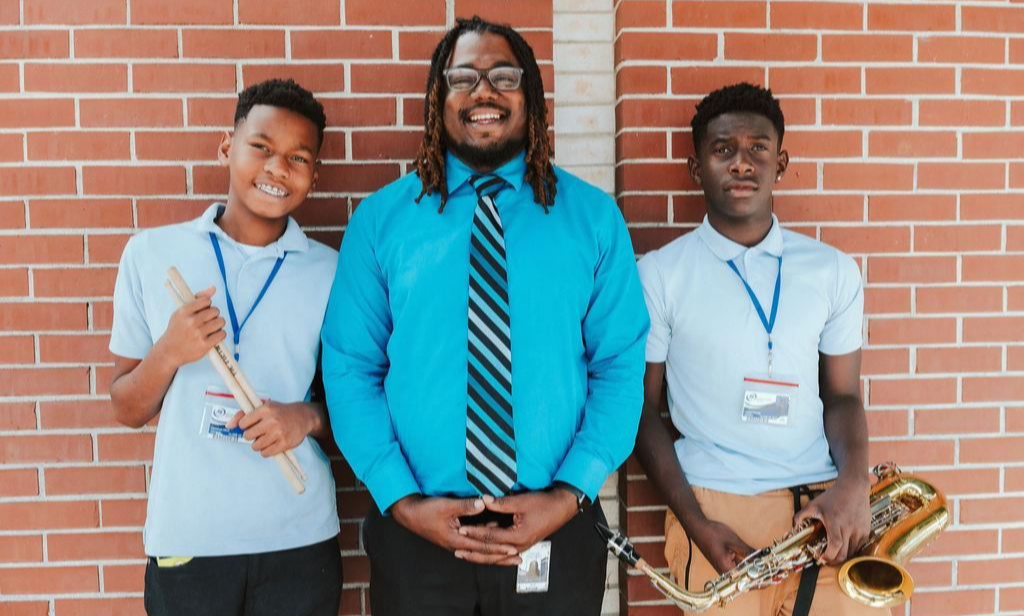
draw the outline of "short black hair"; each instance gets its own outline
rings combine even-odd
[[[707,127],[712,120],[726,113],[752,113],[764,116],[772,122],[778,135],[780,149],[782,145],[785,128],[784,116],[778,101],[770,90],[750,83],[742,82],[715,90],[702,99],[696,107],[697,112],[691,121],[692,134],[695,151],[698,152],[707,132]]]
[[[266,105],[285,109],[306,117],[316,126],[318,139],[317,147],[321,146],[326,125],[326,117],[323,107],[310,92],[291,79],[270,79],[249,86],[239,94],[238,101],[235,112],[234,123],[236,127],[246,119],[252,108],[257,105]]]

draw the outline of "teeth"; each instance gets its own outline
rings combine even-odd
[[[470,119],[475,122],[481,121],[498,120],[501,118],[501,114],[488,114],[472,115]]]
[[[266,184],[256,184],[257,188],[261,191],[276,197],[282,197],[288,194],[286,191],[282,190],[270,185]]]

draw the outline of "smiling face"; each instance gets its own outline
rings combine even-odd
[[[266,105],[255,105],[231,135],[226,133],[219,150],[219,161],[230,169],[228,210],[233,214],[259,218],[265,221],[282,221],[303,202],[317,179],[318,132],[314,123],[302,115],[282,108]]]
[[[524,148],[526,132],[526,102],[522,87],[511,91],[495,90],[486,77],[481,79],[471,91],[451,91],[446,87],[443,118],[448,149],[471,167],[480,172],[489,172],[516,156]],[[484,71],[499,66],[521,67],[507,40],[498,34],[469,32],[461,36],[455,45],[447,68],[467,67]]]
[[[695,157],[690,157],[689,166],[692,179],[703,189],[710,218],[733,224],[770,219],[772,200],[772,186],[785,172],[788,162],[788,153],[780,151],[777,131],[769,119],[759,114],[742,112],[722,114],[708,123],[706,133]]]

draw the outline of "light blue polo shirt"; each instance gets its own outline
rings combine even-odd
[[[674,443],[678,459],[690,484],[737,494],[751,494],[834,478],[837,474],[824,433],[823,405],[819,395],[819,353],[843,356],[862,346],[863,294],[860,272],[853,259],[834,248],[781,227],[774,215],[772,229],[763,241],[749,249],[719,234],[706,219],[698,229],[643,257],[638,265],[651,320],[645,361],[665,364],[671,419],[683,437]],[[800,388],[787,426],[747,423],[741,419],[745,377],[767,372],[767,333],[741,280],[726,263],[731,260],[747,280],[767,314],[772,303],[780,255],[782,259],[782,277],[777,318],[774,328],[774,374],[796,377]]]
[[[219,237],[232,301],[241,320],[255,301],[278,257],[287,250],[286,258],[268,290],[241,332],[239,365],[259,394],[281,402],[307,401],[318,360],[320,330],[337,261],[335,250],[307,238],[291,217],[281,239],[265,247],[241,246],[213,222],[223,204],[214,204],[197,220],[140,232],[129,241],[121,259],[114,295],[114,317],[109,350],[122,357],[142,359],[162,335],[176,306],[165,285],[168,267],[176,266],[194,292],[217,286],[213,302],[227,321],[226,296],[209,233]],[[164,399],[158,425],[144,539],[146,553],[151,556],[211,556],[260,553],[305,546],[331,538],[339,532],[335,486],[327,457],[311,437],[293,451],[308,476],[305,494],[295,494],[273,460],[262,457],[247,444],[213,440],[199,436],[207,388],[227,389],[206,356],[179,369]],[[226,344],[231,347],[230,324]]]

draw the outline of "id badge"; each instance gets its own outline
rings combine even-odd
[[[520,554],[522,561],[518,566],[516,588],[516,593],[542,593],[548,591],[551,553],[551,541],[541,541]]]
[[[741,418],[744,423],[763,424],[785,427],[790,425],[790,414],[796,403],[799,390],[799,381],[795,376],[775,375],[770,378],[766,376],[749,376],[744,378],[744,392]]]
[[[230,393],[211,387],[206,390],[204,397],[204,405],[200,432],[200,436],[210,439],[236,443],[252,444],[244,438],[244,431],[238,426],[229,430],[226,425],[234,415],[241,410],[236,400]]]

